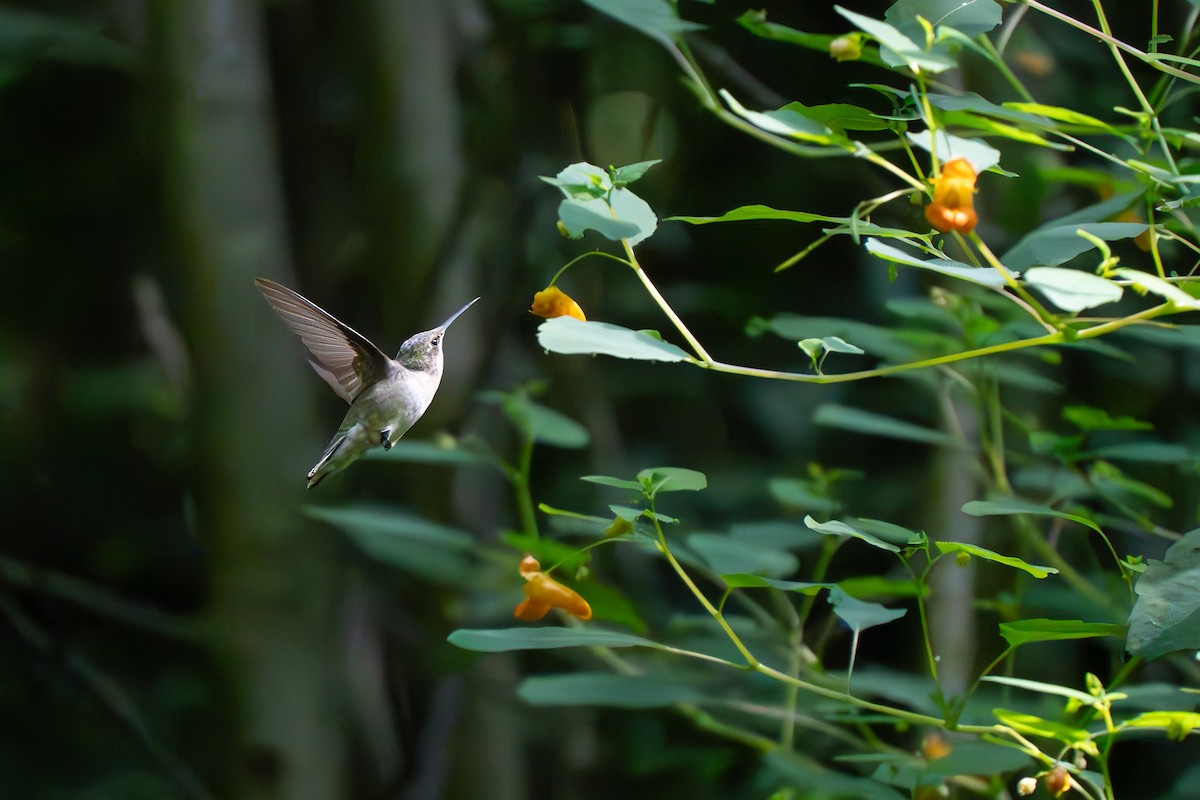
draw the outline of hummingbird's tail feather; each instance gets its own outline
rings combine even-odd
[[[336,471],[339,467],[330,463],[332,458],[342,446],[346,439],[346,434],[340,433],[336,435],[313,468],[307,474],[307,488],[311,489],[329,474]]]

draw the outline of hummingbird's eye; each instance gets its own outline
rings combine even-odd
[[[436,336],[432,338],[432,344],[437,347],[440,343],[441,338],[440,336]]]

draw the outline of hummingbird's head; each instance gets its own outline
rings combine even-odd
[[[442,367],[442,342],[447,329],[454,320],[481,298],[475,298],[450,316],[446,321],[436,328],[413,335],[402,344],[395,359],[408,369],[424,372],[435,372],[440,374]]]

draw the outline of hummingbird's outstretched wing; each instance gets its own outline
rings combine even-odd
[[[293,290],[265,278],[257,278],[255,282],[267,301],[289,328],[300,337],[315,358],[309,361],[316,372],[347,402],[352,402],[361,391],[387,375],[390,361],[377,347],[366,338]]]

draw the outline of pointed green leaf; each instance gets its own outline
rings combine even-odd
[[[928,270],[988,287],[998,289],[1005,285],[1004,276],[994,269],[976,267],[950,259],[936,258],[921,259],[898,247],[870,238],[864,243],[867,251],[884,260]]]
[[[592,628],[528,627],[517,627],[502,629],[458,629],[451,633],[447,640],[452,644],[463,649],[481,652],[501,652],[582,647],[661,647],[655,642],[635,635]]]
[[[1013,647],[1033,642],[1065,640],[1104,637],[1124,637],[1127,630],[1126,626],[1106,623],[1089,623],[1078,620],[1068,620],[1038,618],[999,623],[1000,631],[1003,638]]]
[[[935,541],[934,543],[941,553],[956,552],[963,552],[975,557],[1002,564],[1021,570],[1040,579],[1059,572],[1056,568],[1028,564],[1018,557],[1004,556],[982,547],[973,544],[945,541]]]
[[[1091,520],[1085,517],[1060,511],[1044,505],[1013,498],[991,501],[971,501],[965,504],[962,509],[965,513],[975,516],[1002,516],[1024,514],[1036,516],[1049,516],[1069,520],[1085,526],[1101,534],[1101,529]]]
[[[676,346],[640,332],[603,322],[583,322],[568,315],[545,320],[538,328],[538,342],[546,350],[562,354],[599,354],[628,359],[669,362],[687,361],[691,359],[685,352]]]
[[[774,111],[760,112],[747,109],[726,90],[722,89],[718,92],[734,113],[764,131],[787,138],[819,144],[832,145],[838,143],[837,138],[826,126],[786,106]]]
[[[759,575],[740,573],[733,574],[722,574],[721,578],[730,589],[741,588],[772,588],[784,591],[789,591],[811,596],[817,594],[823,589],[828,589],[838,585],[831,583],[820,583],[789,581],[767,578]]]
[[[837,536],[846,536],[859,539],[878,548],[892,552],[900,552],[900,547],[851,526],[843,522],[835,520],[821,523],[809,516],[805,516],[804,522],[808,528],[823,534]]]
[[[608,476],[592,475],[580,477],[583,481],[620,489],[641,493],[643,488],[641,483],[637,481]]]
[[[628,185],[639,180],[652,167],[663,162],[661,159],[654,159],[640,162],[616,168],[612,172],[612,179],[615,185],[619,187]]]
[[[976,37],[989,32],[1001,23],[1001,7],[994,3],[964,2],[960,0],[897,0],[886,12],[884,19],[911,37],[916,37],[921,30],[914,19],[919,15],[929,22],[935,29],[945,25],[954,28],[969,37]]]
[[[838,586],[829,589],[829,601],[836,615],[841,619],[855,632],[891,622],[904,617],[908,609],[892,609],[879,604],[860,600],[848,594]]]
[[[1098,751],[1087,730],[1069,725],[1044,719],[1031,714],[997,708],[993,709],[993,713],[1000,723],[1006,725],[1023,734],[1053,739],[1069,747],[1075,747],[1092,755],[1097,755]]]
[[[1138,270],[1126,268],[1117,268],[1112,271],[1113,276],[1119,279],[1129,281],[1134,288],[1141,292],[1147,292],[1158,295],[1180,308],[1196,310],[1200,308],[1200,300],[1193,297],[1175,285],[1154,275]]]
[[[913,71],[934,74],[956,67],[956,62],[943,53],[928,51],[890,24],[835,6],[834,10],[860,29],[873,37],[879,42],[881,49],[888,51],[896,58],[890,61],[884,52],[885,60],[903,64]]]

